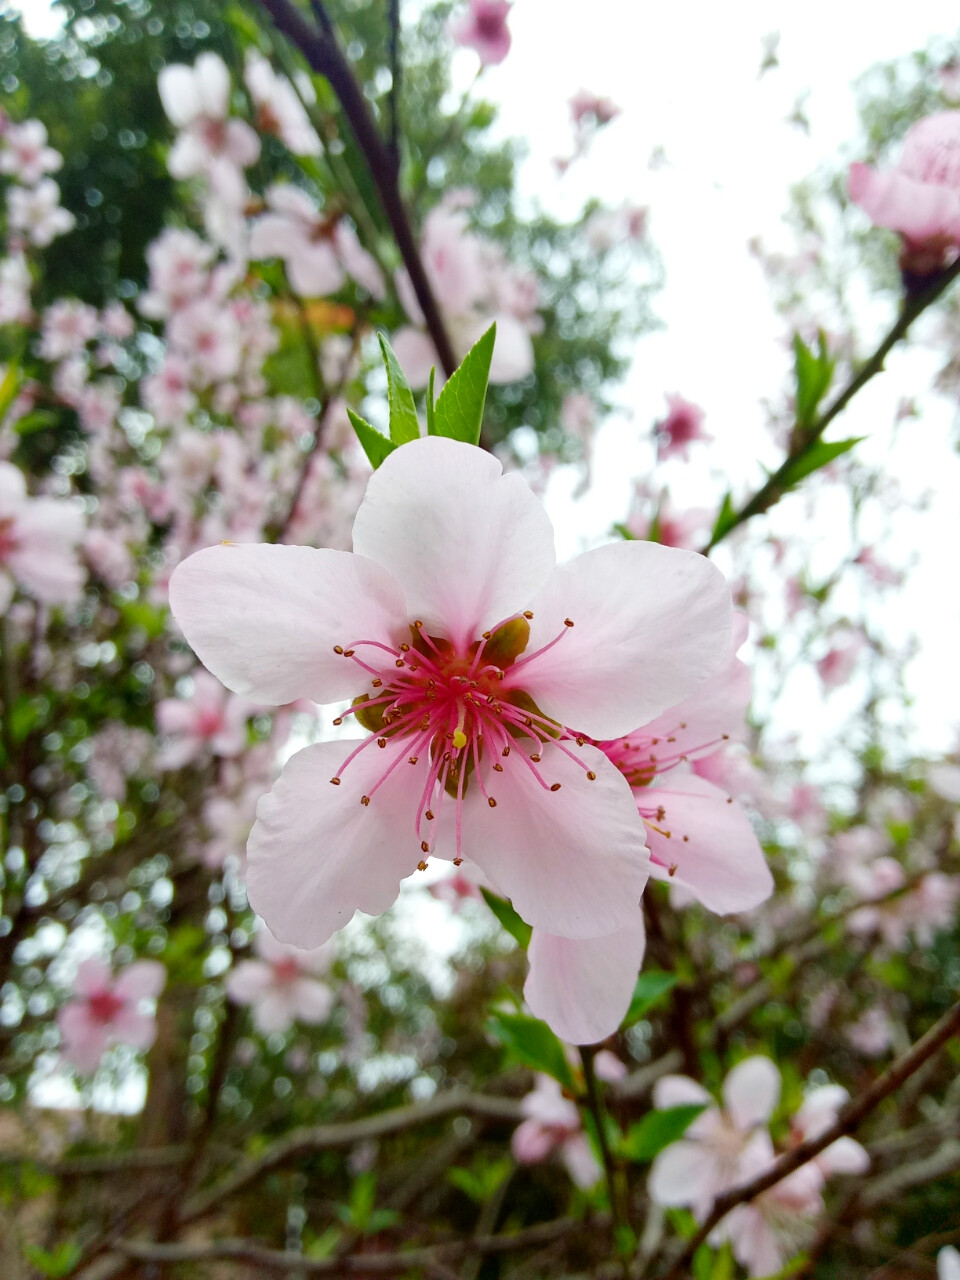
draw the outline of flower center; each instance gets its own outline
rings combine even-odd
[[[0,561],[4,560],[17,549],[18,543],[14,527],[14,521],[12,517],[0,518]]]
[[[104,1025],[112,1023],[124,1005],[124,1001],[109,991],[102,991],[88,997],[88,1005],[91,1018],[96,1022]]]
[[[523,657],[529,637],[531,612],[507,620],[461,650],[447,638],[429,635],[421,621],[411,623],[411,640],[392,647],[380,641],[360,640],[334,650],[370,674],[370,692],[359,695],[348,713],[373,734],[350,753],[330,783],[337,786],[351,762],[375,743],[381,751],[391,747],[386,767],[360,803],[367,807],[380,786],[402,764],[427,766],[416,814],[416,832],[422,853],[431,851],[425,833],[446,795],[456,803],[456,865],[461,859],[463,799],[468,786],[476,785],[489,806],[496,809],[495,783],[509,768],[529,771],[542,788],[556,793],[561,783],[547,781],[539,770],[542,744],[552,741],[586,770],[587,766],[563,743],[572,738],[582,745],[585,741],[544,715],[515,679],[525,666],[558,643],[574,622],[566,618],[563,630],[543,648]],[[512,676],[506,688],[503,682],[508,670]],[[343,724],[343,715],[333,722]]]
[[[285,958],[272,963],[274,981],[279,985],[289,985],[301,977],[301,971],[295,959],[291,958]]]

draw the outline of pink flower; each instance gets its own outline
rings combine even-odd
[[[860,635],[854,634],[847,640],[832,647],[816,664],[818,673],[824,685],[829,689],[847,683],[856,669],[859,658],[866,645],[865,639]]]
[[[768,897],[774,885],[761,848],[743,809],[723,790],[688,770],[687,762],[742,734],[750,691],[748,670],[734,655],[746,632],[739,617],[726,665],[687,700],[623,738],[595,742],[629,782],[645,828],[652,876],[686,889],[709,909],[723,914],[753,908]],[[631,929],[584,940],[548,937],[535,928],[528,951],[530,972],[523,992],[529,1008],[562,1038],[573,1043],[594,1043],[614,1033],[627,1011],[644,951],[643,920],[638,910]]]
[[[719,1223],[709,1239],[714,1245],[729,1239],[735,1257],[746,1268],[750,1276],[768,1277],[781,1271],[787,1261],[799,1252],[808,1239],[815,1221],[823,1212],[823,1175],[815,1162],[803,1166],[746,1204],[739,1205]],[[757,1136],[743,1159],[741,1180],[746,1181],[765,1171],[777,1157],[766,1133]]]
[[[153,1015],[141,1012],[142,1001],[156,999],[165,985],[166,969],[157,961],[137,961],[113,979],[110,966],[98,959],[92,958],[79,963],[73,987],[74,998],[66,1003],[57,1014],[63,1045],[63,1057],[85,1073],[95,1069],[109,1043],[116,1041],[140,1050],[148,1049],[155,1039],[156,1027]]]
[[[262,800],[248,847],[250,901],[277,936],[301,946],[317,946],[360,909],[375,915],[393,903],[402,879],[430,854],[451,860],[468,855],[529,922],[557,936],[589,938],[632,925],[647,873],[642,826],[627,781],[585,735],[602,739],[653,717],[685,696],[715,670],[730,632],[730,600],[723,578],[704,558],[638,542],[602,545],[557,570],[550,521],[527,485],[480,449],[430,436],[395,450],[371,479],[353,527],[354,554],[292,546],[214,546],[194,554],[174,570],[169,587],[173,613],[201,659],[237,692],[264,702],[355,700],[349,712],[372,736],[349,742],[321,742],[292,756],[271,794]]]
[[[849,178],[849,197],[864,209],[876,225],[899,232],[903,241],[901,264],[905,270],[921,275],[940,270],[960,243],[960,111],[947,111],[934,114],[914,124],[907,132],[898,167],[883,173],[859,163],[851,166]]]
[[[260,959],[241,961],[227,976],[225,985],[229,998],[238,1004],[251,1006],[255,1025],[264,1034],[286,1030],[296,1021],[312,1024],[322,1023],[328,1017],[334,1002],[333,992],[327,984],[318,980],[317,975],[327,973],[334,957],[330,944],[306,951],[279,942],[266,930],[262,928],[254,937],[254,947]]]
[[[158,79],[158,90],[164,110],[172,124],[181,131],[168,156],[168,169],[173,177],[180,179],[215,174],[218,161],[235,172],[255,163],[260,153],[260,139],[247,123],[237,119],[229,119],[230,77],[225,63],[216,53],[199,54],[193,67],[173,63],[161,69]]]
[[[534,1090],[525,1096],[520,1105],[526,1118],[514,1132],[511,1143],[514,1156],[519,1163],[540,1163],[556,1150],[574,1182],[582,1188],[589,1188],[595,1185],[602,1175],[602,1170],[595,1157],[582,1127],[579,1112],[575,1104],[563,1096],[558,1081],[544,1075],[538,1075]]]
[[[859,1020],[848,1027],[845,1034],[850,1043],[864,1055],[870,1057],[880,1057],[892,1046],[893,1030],[889,1017],[883,1008],[877,1004],[867,1009],[861,1016]]]
[[[677,395],[667,395],[668,411],[667,416],[656,424],[656,431],[658,439],[658,451],[661,459],[676,454],[687,461],[689,445],[697,441],[709,441],[714,438],[702,429],[704,412],[701,408]]]
[[[689,1206],[698,1220],[706,1217],[716,1197],[725,1190],[744,1181],[760,1145],[765,1155],[770,1139],[763,1126],[771,1117],[780,1098],[781,1080],[777,1066],[766,1056],[754,1056],[743,1060],[728,1073],[723,1085],[724,1108],[717,1107],[709,1093],[699,1084],[686,1076],[662,1076],[653,1089],[654,1106],[661,1109],[701,1103],[707,1107],[688,1127],[683,1137],[663,1150],[653,1162],[647,1189],[652,1200],[661,1206]]]
[[[85,579],[85,572],[76,558],[76,546],[83,534],[84,520],[81,510],[70,501],[44,497],[31,498],[27,495],[24,476],[16,466],[8,462],[0,462],[0,614],[7,611],[17,585],[41,602],[50,605],[67,605],[77,602]]]
[[[324,296],[338,291],[349,274],[374,297],[381,299],[385,296],[385,284],[377,263],[361,246],[354,232],[338,215],[323,215],[308,195],[292,184],[273,184],[266,192],[266,200],[271,211],[254,222],[250,240],[250,255],[255,259],[278,257],[284,261],[291,287],[303,297]]]
[[[449,22],[448,33],[458,43],[476,51],[483,66],[499,64],[506,58],[511,44],[511,36],[506,24],[511,6],[508,0],[468,0],[467,12]]]
[[[795,1143],[817,1138],[834,1123],[840,1110],[849,1100],[849,1092],[840,1085],[823,1085],[809,1092],[791,1122],[791,1137]],[[850,1137],[841,1137],[818,1155],[813,1161],[825,1179],[834,1173],[864,1174],[870,1166],[870,1156],[860,1144]]]
[[[620,114],[620,109],[610,98],[581,89],[569,99],[569,105],[574,125],[580,126],[589,120],[600,126],[607,124]]]
[[[10,124],[3,133],[0,143],[0,173],[11,176],[26,186],[34,186],[43,178],[44,174],[58,171],[62,165],[62,155],[47,145],[48,137],[46,128],[40,120],[32,119],[19,124]]]
[[[274,134],[284,143],[292,154],[300,156],[315,156],[321,153],[320,140],[301,101],[289,80],[275,72],[269,61],[253,49],[248,49],[245,60],[244,79],[257,110],[257,124],[261,132]]]
[[[9,228],[24,232],[31,244],[40,247],[46,247],[56,238],[72,230],[75,224],[74,215],[60,206],[60,189],[52,179],[45,178],[32,188],[10,187],[7,192]]]
[[[247,742],[247,719],[253,709],[246,700],[229,694],[219,681],[203,670],[194,674],[194,688],[191,697],[164,699],[157,704],[156,713],[158,729],[171,739],[159,755],[158,762],[163,769],[177,769],[207,750],[218,756],[235,756],[243,750]]]

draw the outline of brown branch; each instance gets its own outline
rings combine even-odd
[[[840,1110],[835,1123],[818,1136],[802,1142],[779,1157],[766,1171],[742,1186],[732,1188],[718,1197],[707,1217],[660,1279],[677,1280],[687,1271],[693,1255],[721,1220],[737,1205],[748,1202],[777,1184],[811,1160],[840,1138],[854,1131],[865,1117],[894,1092],[929,1059],[960,1031],[960,1001],[866,1090],[860,1098],[853,1100]]]
[[[304,1155],[326,1149],[350,1146],[362,1141],[379,1138],[453,1115],[471,1115],[518,1123],[523,1117],[518,1100],[452,1090],[424,1102],[385,1111],[375,1115],[343,1123],[302,1127],[281,1138],[259,1155],[241,1163],[223,1178],[188,1201],[179,1220],[183,1226],[220,1207],[224,1198],[246,1188],[272,1169]]]
[[[457,361],[441,314],[423,263],[399,189],[396,164],[388,146],[381,137],[369,110],[362,90],[338,43],[320,0],[315,0],[312,7],[323,27],[312,26],[290,0],[258,0],[259,4],[268,12],[277,28],[298,48],[314,71],[324,76],[331,85],[363,154],[408,274],[441,365],[448,378],[454,373]]]
[[[407,1272],[415,1268],[434,1269],[446,1259],[454,1258],[467,1251],[477,1251],[487,1254],[500,1254],[522,1250],[554,1241],[579,1230],[589,1231],[603,1219],[599,1216],[594,1223],[564,1217],[505,1234],[452,1240],[429,1247],[394,1252],[366,1253],[339,1258],[309,1259],[298,1253],[270,1249],[245,1240],[225,1240],[203,1245],[159,1244],[121,1239],[112,1241],[112,1248],[126,1257],[163,1266],[197,1261],[232,1260],[248,1262],[269,1270],[286,1271],[294,1270],[307,1275],[330,1275],[340,1273],[363,1273],[386,1274]]]

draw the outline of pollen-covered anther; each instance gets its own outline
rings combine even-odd
[[[424,860],[420,860],[417,865],[417,870],[422,872],[427,870],[427,862]]]
[[[524,611],[522,616],[529,621],[533,619],[534,615],[532,611],[526,610],[528,611]]]
[[[382,687],[383,682],[381,678],[377,677],[372,682],[372,687],[377,688]]]
[[[494,772],[503,773],[503,766],[499,762],[495,762],[492,767]]]
[[[461,866],[463,862],[463,858],[459,857],[453,859],[453,866],[457,867]]]
[[[589,781],[593,781],[596,780],[596,773],[591,770],[587,770],[586,776]]]
[[[668,876],[673,877],[678,869],[678,864],[671,864],[668,870]]]
[[[348,657],[348,658],[353,657],[355,653],[354,649],[350,648],[343,651],[343,656]]]
[[[435,816],[434,812],[428,809],[425,813],[425,818],[430,821],[434,820]]]
[[[421,842],[421,848],[422,852],[427,853],[429,852],[429,843],[425,840]]]
[[[539,763],[543,757],[538,753],[534,753],[529,757],[531,761],[535,763]]]
[[[387,738],[378,738],[377,743],[378,747],[382,749],[386,748],[387,742]]]
[[[336,717],[332,722],[334,726],[340,727],[343,723],[343,717]]]
[[[561,788],[561,783],[554,783],[549,788],[551,792],[558,792]]]
[[[570,628],[574,627],[574,622],[569,618],[564,618],[564,626]]]
[[[369,806],[370,802],[370,797],[367,795],[362,795],[360,801],[361,805],[365,806]]]
[[[494,797],[490,796],[487,801],[490,808],[496,808],[497,803]]]
[[[344,651],[343,647],[339,645],[333,646],[333,650],[336,654],[340,655],[344,655]]]
[[[337,776],[330,778],[330,783],[333,785],[340,785],[341,779]]]
[[[407,762],[411,765],[416,765],[418,762],[418,756],[410,756]]]

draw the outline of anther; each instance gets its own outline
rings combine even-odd
[[[673,878],[678,868],[678,864],[672,864],[668,869],[668,875]]]
[[[347,649],[343,651],[343,656],[350,657],[354,656],[356,650],[352,649]]]
[[[332,722],[334,726],[340,726],[344,723],[342,717],[336,717]]]
[[[421,850],[425,853],[429,852],[429,843],[426,841],[421,841]]]
[[[532,619],[534,615],[533,612],[528,610],[529,611],[524,611],[523,615],[522,615],[525,619],[530,620]]]
[[[561,783],[555,783],[550,786],[551,792],[555,792],[561,789]]]
[[[411,624],[415,629],[420,630],[424,624],[422,620],[416,620]]]
[[[533,754],[529,757],[532,762],[536,763],[540,762],[542,758],[540,754]]]
[[[341,781],[340,777],[332,777],[330,780],[331,784],[336,785],[340,785]]]
[[[485,631],[482,635],[483,640],[489,640],[492,635],[492,631]]]
[[[494,808],[496,807],[497,803],[494,797],[490,796],[492,797],[488,797],[488,803],[489,807]]]
[[[343,647],[339,645],[335,645],[332,650],[339,655],[343,655],[344,651]]]
[[[574,622],[569,618],[564,618],[564,625],[569,628],[571,628],[574,626]]]
[[[493,771],[500,773],[504,772],[503,771],[503,766],[498,762],[493,765]]]
[[[578,735],[575,740],[578,747],[584,746],[586,741],[584,737]]]
[[[588,780],[592,781],[596,780],[596,776],[595,772],[591,770],[587,772],[586,776]]]
[[[375,688],[381,688],[383,683],[381,678],[377,677],[372,682],[372,686]]]
[[[405,665],[403,659],[395,659],[395,665],[397,668],[401,668]]]
[[[434,820],[435,816],[432,810],[427,810],[425,814],[425,818],[430,821]]]
[[[505,746],[502,750],[501,754],[505,757],[509,756],[511,748],[509,746]]]
[[[376,741],[378,742],[378,747],[382,749],[386,748],[387,742],[386,738],[380,738]]]
[[[689,837],[685,834],[682,838],[684,843],[689,842]]]
[[[726,733],[722,734],[722,736],[723,741],[729,740],[730,735]]]
[[[410,652],[410,645],[406,643],[402,643],[398,646],[401,652]]]
[[[418,756],[413,756],[409,758],[408,763],[411,765],[416,765],[418,761]]]
[[[453,865],[457,867],[462,866],[463,859],[458,857],[458,858],[453,859]]]
[[[370,802],[370,797],[367,795],[362,795],[360,801],[361,805],[365,806],[369,806]]]
[[[427,862],[423,860],[420,860],[417,865],[417,870],[422,872],[427,870]]]

